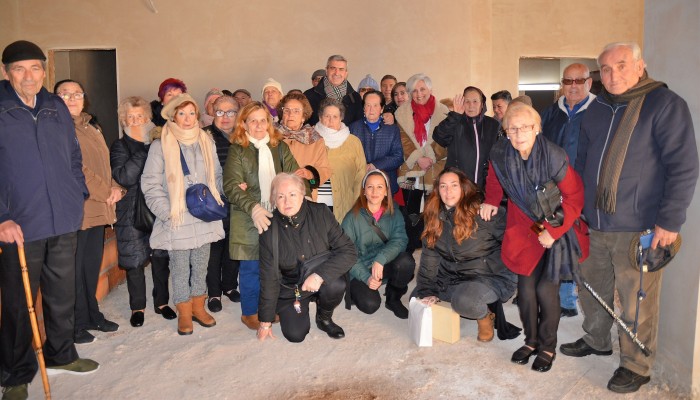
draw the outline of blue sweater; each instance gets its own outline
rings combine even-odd
[[[82,158],[72,119],[63,101],[43,88],[37,95],[35,108],[31,109],[22,102],[8,81],[4,80],[0,82],[0,223],[11,219],[21,227],[26,243],[80,230],[83,214],[83,205],[88,193],[82,169]]]
[[[382,122],[377,131],[372,132],[363,119],[356,121],[349,126],[350,132],[359,138],[362,144],[367,164],[372,163],[376,168],[385,172],[390,180],[391,190],[392,194],[398,192],[397,171],[404,161],[403,156],[403,148],[401,143],[400,132],[397,124],[391,125],[387,125]]]

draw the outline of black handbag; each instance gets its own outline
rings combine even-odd
[[[536,188],[537,201],[544,213],[544,220],[548,222],[554,228],[562,226],[564,219],[564,214],[562,206],[562,198],[560,190],[554,181],[550,180],[543,185],[538,185]]]
[[[297,269],[299,272],[299,278],[295,285],[300,288],[308,277],[315,272],[332,256],[332,252],[330,250],[326,250],[306,259],[298,260],[297,265]],[[278,275],[278,278],[282,286],[289,289],[296,289],[282,283],[282,278],[279,267],[279,235],[277,223],[273,220],[271,228],[272,229],[273,263]]]
[[[145,197],[139,184],[135,187],[136,192],[136,196],[134,208],[134,222],[133,226],[138,230],[148,233],[152,232],[153,227],[155,220],[155,215],[150,210],[146,204]]]
[[[206,222],[210,222],[224,219],[227,215],[229,206],[225,198],[221,195],[221,199],[224,205],[220,205],[212,195],[210,190],[207,185],[201,183],[193,184],[188,178],[188,187],[185,195],[186,199],[186,203],[188,210],[192,216]],[[180,157],[184,176],[189,176],[190,174],[188,167],[181,149],[180,150]]]

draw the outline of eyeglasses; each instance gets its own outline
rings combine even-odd
[[[222,110],[216,110],[215,113],[216,117],[223,117],[224,115],[230,118],[235,116],[238,112],[235,110],[224,111]]]
[[[509,134],[516,134],[521,133],[526,134],[532,132],[534,129],[535,125],[534,124],[528,126],[528,125],[520,127],[514,127],[505,129],[505,131]]]
[[[294,108],[289,108],[285,107],[281,110],[283,110],[283,113],[288,113],[294,115],[299,115],[301,114],[303,110],[302,109]]]
[[[573,79],[563,78],[561,81],[562,84],[567,86],[572,84],[575,83],[579,85],[581,85],[585,83],[590,77],[588,78],[579,78]]]
[[[72,93],[62,92],[64,93],[59,93],[58,96],[64,100],[68,100],[72,99],[79,100],[83,99],[85,95],[85,93],[78,92],[76,93]]]

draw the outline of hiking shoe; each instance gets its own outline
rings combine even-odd
[[[81,329],[81,330],[74,334],[74,343],[77,344],[85,344],[92,343],[95,339],[95,337],[85,329]]]
[[[3,395],[1,400],[26,400],[28,397],[28,384],[20,384],[22,385],[4,387],[2,390]]]
[[[69,374],[78,375],[83,375],[93,373],[99,369],[99,363],[90,359],[85,359],[79,358],[71,363],[65,365],[57,366],[46,366],[47,374],[51,376],[65,373]]]

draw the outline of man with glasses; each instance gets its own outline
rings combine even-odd
[[[84,200],[89,196],[82,170],[82,159],[72,119],[64,102],[42,87],[45,76],[45,55],[36,44],[26,41],[17,41],[7,46],[2,53],[2,72],[5,80],[0,81],[0,250],[0,290],[1,294],[0,351],[0,382],[3,387],[3,399],[24,399],[28,398],[27,387],[36,374],[38,366],[32,347],[32,333],[18,258],[18,247],[24,248],[33,298],[41,287],[46,338],[43,351],[49,374],[63,373],[84,374],[96,371],[100,365],[92,360],[79,358],[74,344],[75,258],[78,231],[82,224]]]
[[[589,105],[595,100],[595,96],[590,91],[592,81],[588,67],[583,64],[575,63],[565,67],[561,81],[563,95],[542,114],[542,124],[544,136],[566,150],[570,165],[575,165],[578,146],[581,122]],[[561,312],[561,317],[572,317],[578,315],[576,303],[577,299],[574,281],[568,280],[561,282],[560,290]]]
[[[240,302],[240,294],[237,290],[238,285],[239,261],[230,259],[229,250],[229,242],[230,220],[228,216],[223,220],[225,238],[211,244],[210,256],[206,279],[208,291],[208,309],[212,312],[218,312],[222,310],[221,295],[225,295],[233,302]],[[226,160],[231,139],[239,109],[238,103],[235,98],[228,96],[222,96],[214,101],[213,106],[214,119],[212,125],[203,129],[211,134],[215,143],[218,159],[223,169]]]
[[[590,257],[581,265],[581,273],[603,300],[612,305],[616,288],[621,302],[621,318],[630,326],[638,322],[637,338],[652,352],[647,358],[622,329],[618,329],[620,348],[620,365],[607,384],[608,390],[620,393],[634,392],[649,381],[656,351],[662,271],[644,272],[640,289],[640,268],[629,256],[630,245],[648,228],[654,231],[651,248],[664,247],[674,242],[686,218],[686,211],[692,199],[698,177],[698,156],[692,119],[686,102],[663,84],[648,77],[641,51],[635,42],[608,44],[598,58],[604,89],[589,106],[581,124],[575,168],[582,178],[584,185],[584,215],[590,227]],[[561,345],[560,351],[567,356],[612,355],[611,328],[614,320],[587,291],[580,291],[580,298],[584,317],[583,328],[585,335],[575,342]],[[637,310],[637,294],[641,289],[646,293]]]
[[[348,73],[347,64],[347,60],[341,55],[333,55],[328,58],[326,68],[326,74],[316,86],[304,92],[312,108],[313,112],[308,121],[309,124],[313,126],[319,121],[318,109],[322,100],[328,97],[334,98],[342,103],[345,107],[345,113],[343,121],[348,127],[352,122],[362,119],[363,115],[363,109],[362,98],[353,88],[347,80]]]

